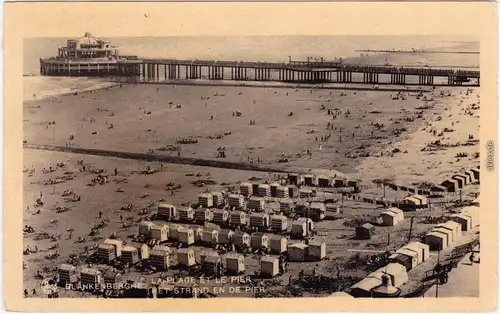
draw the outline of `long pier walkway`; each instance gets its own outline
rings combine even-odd
[[[41,74],[46,75],[85,75],[91,73],[98,76],[122,76],[144,81],[169,81],[182,79],[189,80],[218,80],[301,83],[312,84],[330,83],[363,84],[418,85],[436,86],[440,85],[449,86],[480,86],[480,72],[467,70],[428,68],[400,67],[377,65],[362,65],[344,64],[340,61],[330,61],[312,62],[308,61],[270,62],[197,60],[147,59],[128,58],[109,62],[48,60],[41,67]]]

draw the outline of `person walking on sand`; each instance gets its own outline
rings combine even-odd
[[[474,252],[472,252],[469,257],[469,260],[471,264],[470,263],[471,267],[474,263],[474,261],[475,257]]]
[[[100,219],[101,219],[103,214],[102,211],[98,211],[100,212],[98,214]]]
[[[114,175],[117,176],[118,172],[117,168],[114,168]]]

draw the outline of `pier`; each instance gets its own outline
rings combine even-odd
[[[407,67],[382,66],[378,65],[354,65],[331,61],[318,62],[296,61],[290,61],[286,63],[270,62],[226,61],[204,60],[146,59],[136,59],[132,58],[106,62],[49,60],[41,61],[41,75],[78,76],[109,76],[132,77],[138,80],[158,82],[176,80],[219,80],[277,82],[321,84],[329,83],[362,84],[417,85],[437,86],[441,85],[448,86],[480,86],[480,72],[463,70]]]
[[[480,86],[480,72],[476,71],[438,68],[397,67],[385,65],[363,65],[345,64],[341,60],[327,61],[322,58],[319,60],[293,61],[290,56],[288,62],[228,61],[204,60],[151,59],[120,55],[118,47],[112,46],[110,42],[98,38],[89,33],[85,33],[83,37],[67,40],[67,46],[59,48],[57,57],[40,59],[40,74],[51,76],[80,76],[123,77],[150,82],[193,80],[275,82],[317,84],[333,83],[354,84],[362,84],[419,85],[435,86],[439,85],[456,86],[464,85],[473,86]]]

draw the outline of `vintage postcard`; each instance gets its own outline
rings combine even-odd
[[[7,310],[38,311],[214,311],[253,312],[372,311],[494,311],[497,293],[497,54],[496,5],[489,3],[6,3],[5,7],[4,198],[4,287]]]

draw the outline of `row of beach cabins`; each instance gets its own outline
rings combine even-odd
[[[465,173],[457,174],[453,175],[450,179],[446,180],[439,185],[433,188],[443,192],[456,192],[460,190],[466,186],[466,185],[478,183],[480,179],[479,174],[480,176],[480,170],[479,166],[476,168],[474,168],[464,172]]]
[[[395,297],[399,296],[401,292],[400,287],[408,281],[408,272],[416,268],[430,257],[430,251],[440,251],[452,245],[458,241],[464,232],[470,232],[473,227],[479,224],[479,207],[475,206],[463,207],[460,213],[449,216],[449,220],[444,223],[438,224],[429,232],[424,237],[423,242],[412,242],[402,247],[389,257],[389,263],[385,266],[367,276],[362,280],[351,287],[349,294],[341,293],[337,293],[331,296],[372,297]],[[395,225],[404,220],[403,212],[398,209],[389,209],[380,215],[386,225]]]
[[[175,224],[168,224],[158,225],[148,221],[142,221],[139,225],[138,239],[145,239],[147,243],[156,244],[168,242],[179,243],[183,246],[188,246],[198,244],[208,247],[215,247],[218,245],[223,245],[227,247],[234,246],[235,249],[243,251],[247,248],[255,250],[256,249],[267,251],[275,251],[278,253],[282,253],[280,246],[272,247],[273,239],[277,239],[282,242],[286,237],[282,235],[276,234],[267,235],[262,232],[255,232],[251,234],[240,230],[221,229],[214,226],[206,227],[191,225],[187,227]],[[292,224],[291,237],[300,239],[305,237],[307,232],[314,231],[314,224],[311,220],[301,218]]]
[[[285,214],[289,213],[294,206],[293,202],[288,202],[286,207],[282,208],[282,213],[278,214],[269,214],[265,212],[254,212],[248,213],[241,210],[237,210],[231,211],[223,209],[218,209],[202,208],[194,209],[190,207],[182,207],[178,208],[170,204],[159,204],[157,216],[158,220],[172,221],[174,220],[179,222],[204,224],[211,223],[221,227],[227,227],[236,230],[250,230],[268,231],[279,234],[287,233],[291,224],[291,236],[304,237],[306,229],[305,224],[313,225],[313,221],[324,219],[326,211],[326,206],[321,203],[303,204],[297,212],[302,216],[304,216],[290,222]],[[180,228],[178,224],[172,224],[175,230]],[[200,226],[191,226],[195,231]],[[178,216],[178,220],[173,219]]]

